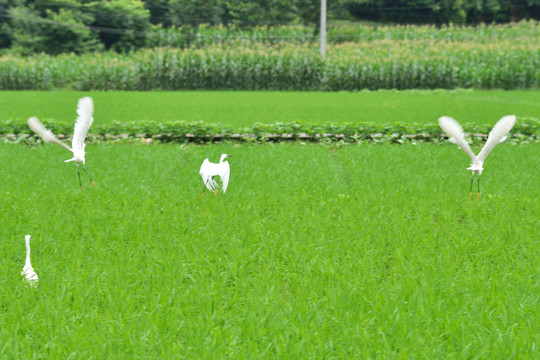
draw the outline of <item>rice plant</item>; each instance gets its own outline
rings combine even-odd
[[[540,330],[538,216],[540,209],[538,144],[500,146],[492,153],[483,175],[483,199],[471,203],[468,198],[468,160],[455,146],[411,145],[398,146],[250,145],[181,146],[161,145],[89,145],[88,163],[99,187],[80,193],[71,167],[63,163],[63,150],[52,145],[31,147],[14,144],[0,144],[0,156],[3,160],[0,212],[0,305],[0,357],[5,358],[313,358],[535,358]],[[221,153],[231,154],[231,176],[226,195],[200,197],[202,182],[197,170],[205,157],[217,162]],[[39,274],[39,285],[30,288],[19,275],[25,259],[24,234],[32,234],[32,264]]]

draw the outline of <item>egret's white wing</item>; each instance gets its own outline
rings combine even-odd
[[[52,142],[57,144],[65,148],[70,151],[72,151],[70,147],[63,142],[59,140],[56,136],[41,123],[37,117],[32,117],[28,120],[28,124],[31,130],[37,134],[46,142]]]
[[[444,116],[438,119],[441,128],[451,139],[450,141],[456,144],[464,150],[473,162],[476,158],[476,155],[472,151],[464,136],[464,132],[461,126],[457,121],[450,117]]]
[[[516,119],[516,115],[509,115],[505,116],[498,121],[489,134],[488,139],[486,143],[476,158],[480,161],[483,162],[492,149],[499,143],[505,140],[505,135],[511,130],[515,123]]]
[[[39,278],[33,267],[29,266],[30,267],[25,266],[23,269],[22,273],[21,271],[21,276],[24,276],[26,281],[31,285],[35,285],[39,280]]]
[[[215,176],[220,176],[223,185],[221,187],[224,193],[227,188],[229,180],[230,168],[228,162],[218,163],[220,164],[212,163],[207,159],[205,159],[202,164],[199,172],[202,178],[205,185],[208,189],[212,191],[217,189],[221,186],[212,178]]]
[[[205,159],[202,164],[199,172],[205,185],[208,190],[212,191],[218,186],[212,178],[212,176],[217,175],[215,174],[215,170],[214,168],[216,164],[211,163],[208,159]]]
[[[86,137],[88,131],[93,121],[93,114],[94,108],[93,101],[91,97],[84,97],[79,100],[77,110],[78,117],[77,117],[74,128],[74,133],[72,141],[72,147],[74,152],[79,152],[84,150],[84,141]]]
[[[223,193],[225,193],[228,185],[230,172],[230,166],[228,162],[224,160],[224,162],[220,164],[220,175],[222,182],[222,187]]]

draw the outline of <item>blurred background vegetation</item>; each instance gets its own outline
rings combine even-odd
[[[50,54],[73,53],[79,54],[88,52],[109,50],[123,52],[146,47],[155,47],[167,42],[167,37],[184,38],[180,45],[187,46],[201,36],[200,27],[223,29],[215,34],[206,33],[206,36],[221,36],[223,30],[231,28],[240,31],[250,28],[273,29],[277,26],[303,26],[302,37],[307,40],[315,40],[318,33],[320,0],[156,0],[152,1],[130,0],[0,0],[0,51],[19,54],[46,53]],[[331,22],[342,24],[361,21],[376,24],[467,24],[504,23],[531,19],[540,20],[540,0],[331,0],[328,3],[328,16]],[[285,32],[283,38],[299,35]]]

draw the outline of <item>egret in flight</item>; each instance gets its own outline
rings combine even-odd
[[[472,196],[472,191],[474,175],[478,174],[477,182],[478,186],[477,199],[480,199],[480,188],[479,179],[483,169],[483,164],[487,156],[497,144],[506,140],[506,135],[511,130],[515,123],[516,119],[516,115],[508,115],[499,120],[490,132],[486,143],[478,155],[474,154],[471,149],[465,138],[463,129],[457,121],[450,117],[444,116],[438,119],[440,126],[449,138],[449,141],[453,142],[463,149],[472,160],[472,165],[466,170],[471,170],[472,174],[469,198]]]
[[[24,276],[26,281],[32,286],[36,284],[39,280],[38,276],[33,268],[31,264],[30,257],[30,240],[31,236],[26,234],[25,238],[26,246],[26,258],[25,265],[21,274],[21,276]]]
[[[220,187],[214,179],[217,175],[220,177],[222,184],[221,188],[224,194],[225,193],[228,185],[229,180],[230,168],[229,163],[225,159],[232,156],[226,154],[222,154],[220,160],[218,164],[210,162],[208,158],[204,160],[202,164],[199,172],[201,176],[205,186],[208,190],[213,191],[215,196],[217,191]],[[201,196],[202,197],[205,192],[204,186]]]
[[[73,161],[77,167],[77,171],[81,192],[83,191],[80,177],[79,164],[82,163],[82,168],[89,178],[94,187],[96,186],[94,182],[88,173],[85,167],[85,138],[90,127],[93,121],[93,117],[94,105],[91,97],[84,97],[78,100],[77,112],[78,116],[75,122],[71,148],[66,144],[58,139],[55,135],[42,124],[37,117],[32,117],[28,120],[28,124],[31,130],[40,136],[44,141],[56,143],[66,149],[73,153],[73,158],[67,160],[64,162],[69,162]]]

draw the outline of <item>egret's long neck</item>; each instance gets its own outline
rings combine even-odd
[[[28,239],[26,239],[26,254],[25,267],[31,266],[30,253],[31,252],[30,245],[30,240]]]

